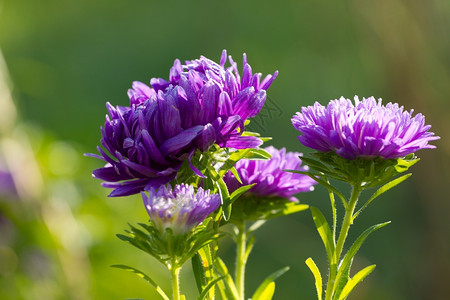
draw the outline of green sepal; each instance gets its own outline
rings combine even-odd
[[[111,265],[111,267],[123,269],[134,273],[145,280],[153,286],[161,297],[165,300],[170,300],[170,299],[165,293],[159,285],[152,279],[147,275],[141,271],[135,268],[124,265],[119,264],[117,265]]]
[[[332,233],[330,227],[321,211],[315,207],[310,207],[314,222],[316,226],[318,232],[321,238],[326,249],[327,254],[330,264],[334,264],[335,259],[334,258],[335,246]]]
[[[274,281],[279,277],[289,270],[289,267],[285,267],[273,273],[266,278],[257,289],[253,295],[251,299],[254,300],[268,300],[272,299],[275,288],[275,284]]]
[[[344,300],[357,285],[375,269],[376,265],[371,265],[363,269],[353,276],[353,278],[349,279],[342,292],[338,299],[340,300]]]
[[[308,209],[308,205],[298,203],[282,197],[260,197],[250,194],[243,194],[240,198],[233,202],[233,212],[231,216],[230,222],[238,223],[244,220],[247,221],[251,221],[268,220],[276,217],[283,216],[302,211]]]
[[[322,300],[323,290],[322,285],[323,285],[322,281],[322,277],[320,272],[318,268],[315,263],[311,257],[309,257],[305,262],[311,271],[313,275],[315,280],[315,284],[316,290],[318,296],[318,300]]]
[[[128,235],[117,234],[118,238],[129,243],[139,249],[149,254],[154,257],[162,263],[166,265],[172,258],[176,258],[180,265],[193,256],[200,249],[206,245],[217,240],[223,236],[223,234],[219,234],[214,226],[215,222],[211,218],[207,218],[199,225],[187,233],[181,234],[174,234],[169,227],[163,233],[154,227],[153,223],[145,224],[139,223],[143,230],[139,229],[135,226],[129,225],[131,230],[127,231]]]
[[[322,176],[358,185],[364,188],[368,188],[383,185],[392,180],[392,178],[406,171],[419,160],[413,153],[402,158],[394,159],[385,159],[381,157],[360,157],[351,160],[343,158],[332,152],[323,153],[321,152],[311,153],[311,157],[300,157],[304,163],[308,165],[312,171],[306,172],[314,176]]]

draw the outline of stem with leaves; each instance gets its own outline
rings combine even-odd
[[[335,241],[335,234],[333,234],[333,244],[335,243],[334,252],[330,261],[330,271],[327,284],[325,300],[331,300],[337,284],[335,280],[338,271],[338,267],[337,265],[341,259],[342,252],[350,227],[353,222],[353,216],[354,212],[361,190],[359,185],[355,184],[352,188],[352,193],[350,199],[346,208],[345,214],[340,233],[336,244]],[[333,222],[333,233],[337,231],[337,226],[335,222]],[[336,209],[332,207],[333,213]],[[332,199],[332,205],[333,207],[334,202]]]

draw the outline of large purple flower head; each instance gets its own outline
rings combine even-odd
[[[148,197],[143,191],[142,194],[144,204],[152,222],[153,222],[160,232],[164,232],[168,227],[172,230],[174,234],[183,234],[189,231],[201,223],[208,216],[220,206],[221,200],[219,195],[215,194],[210,194],[209,190],[203,190],[200,186],[196,193],[191,185],[182,184],[175,186],[172,190],[171,186],[162,186],[157,190],[150,188]]]
[[[98,147],[101,156],[97,156],[108,163],[105,167],[93,171],[94,177],[107,181],[103,185],[114,189],[110,196],[123,196],[158,187],[174,179],[181,164],[197,150],[206,151],[214,144],[224,147],[240,149],[257,147],[263,143],[259,138],[251,136],[242,136],[245,121],[259,112],[265,102],[267,90],[278,73],[266,76],[261,82],[261,73],[253,73],[244,53],[242,79],[235,63],[229,56],[230,67],[226,67],[227,55],[224,49],[219,65],[204,57],[191,61],[186,61],[183,66],[177,58],[170,72],[169,81],[159,78],[153,78],[150,82],[151,87],[139,82],[134,82],[128,93],[130,100],[130,107],[114,107],[108,103],[107,107],[109,114],[104,125],[101,129],[102,135],[101,144],[109,153]]]
[[[308,171],[308,166],[301,166],[302,162],[299,156],[302,154],[294,152],[287,152],[285,148],[279,150],[269,145],[265,150],[272,155],[271,160],[241,160],[236,163],[235,167],[241,179],[242,183],[241,185],[229,171],[224,179],[231,193],[243,185],[256,184],[246,193],[262,197],[277,197],[286,198],[292,201],[299,201],[292,195],[302,192],[312,191],[316,182],[306,175],[288,172],[283,170],[289,170]]]
[[[416,114],[413,118],[413,111],[406,111],[396,103],[389,103],[384,106],[381,100],[376,101],[373,97],[365,98],[361,101],[355,96],[355,103],[342,97],[338,100],[333,100],[325,107],[316,102],[313,106],[303,107],[301,112],[297,112],[292,119],[293,126],[302,134],[298,138],[303,145],[321,152],[333,152],[342,157],[351,160],[360,157],[371,158],[380,157],[386,159],[400,158],[422,149],[436,147],[427,143],[440,138],[428,131],[431,125],[425,125],[425,117],[421,114]]]

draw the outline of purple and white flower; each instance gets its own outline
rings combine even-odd
[[[395,103],[389,103],[384,106],[381,99],[377,101],[372,97],[361,100],[355,95],[354,103],[350,100],[342,97],[338,100],[333,100],[325,107],[317,102],[312,106],[304,107],[292,117],[293,126],[302,134],[297,138],[303,145],[321,152],[334,152],[345,159],[354,159],[359,157],[393,159],[403,157],[422,149],[436,147],[428,143],[439,138],[429,131],[431,125],[425,125],[425,117],[420,113],[413,116],[413,111],[405,111],[403,107]]]
[[[251,136],[242,136],[245,121],[259,113],[266,99],[266,91],[279,72],[266,76],[262,81],[260,73],[253,73],[244,53],[242,79],[238,71],[237,64],[229,57],[230,67],[225,67],[227,56],[225,49],[218,64],[204,57],[196,60],[186,61],[183,66],[177,58],[170,72],[169,81],[159,78],[153,78],[150,82],[151,87],[141,82],[134,82],[128,93],[130,100],[130,106],[113,106],[107,102],[108,113],[105,124],[101,129],[102,135],[101,143],[104,149],[98,147],[99,155],[91,155],[107,161],[107,166],[93,171],[93,176],[105,181],[103,185],[114,189],[110,196],[125,196],[158,187],[174,179],[181,164],[197,150],[206,151],[214,144],[224,147],[240,149],[259,147],[263,142],[258,138]]]
[[[141,192],[146,209],[151,220],[159,231],[164,232],[168,227],[176,234],[183,234],[188,232],[199,224],[220,206],[221,202],[220,196],[216,194],[210,194],[210,190],[203,190],[200,186],[196,193],[192,185],[182,184],[174,187],[168,186],[162,186],[158,189],[150,188],[147,196],[145,192]]]
[[[270,160],[241,160],[236,163],[235,167],[241,179],[242,183],[241,185],[230,171],[227,173],[224,179],[230,192],[232,192],[244,185],[255,184],[247,193],[263,197],[279,197],[286,198],[292,201],[299,201],[292,195],[302,192],[312,191],[316,182],[306,175],[283,171],[288,169],[290,170],[307,171],[309,166],[301,166],[302,162],[300,158],[301,153],[291,152],[287,152],[285,148],[279,150],[271,146],[264,149],[272,156]]]

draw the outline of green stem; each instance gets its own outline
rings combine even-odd
[[[172,287],[173,296],[173,300],[181,300],[180,295],[179,280],[179,276],[181,268],[174,262],[172,266],[171,267]]]
[[[246,244],[247,240],[245,226],[245,221],[243,221],[236,225],[238,231],[236,243],[237,247],[236,264],[236,274],[235,278],[240,300],[245,300],[244,291],[245,293],[245,267],[247,262],[246,251]]]
[[[334,254],[334,262],[330,262],[330,271],[327,284],[325,300],[331,300],[335,289],[335,279],[338,271],[337,264],[339,264],[342,252],[348,233],[349,229],[352,224],[353,215],[359,196],[361,192],[361,186],[354,184],[352,190],[351,197],[346,210],[344,218],[335,249]]]

